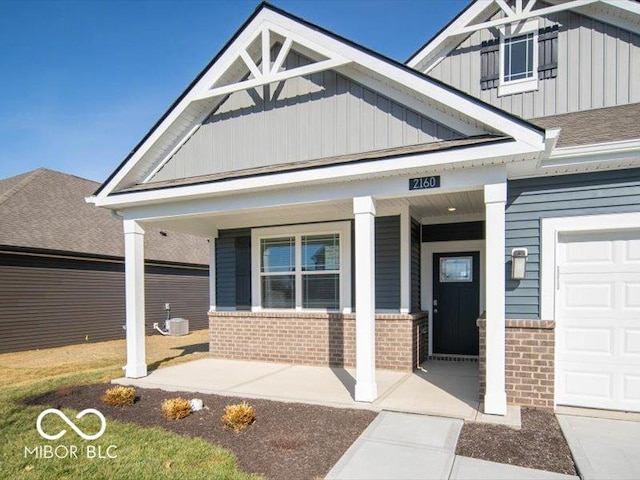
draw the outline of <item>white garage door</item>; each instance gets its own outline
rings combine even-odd
[[[640,411],[640,232],[636,231],[621,233],[595,233],[560,236],[558,248],[558,289],[556,293],[557,347],[557,381],[556,404],[631,411]]]

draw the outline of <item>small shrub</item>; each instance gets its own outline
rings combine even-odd
[[[124,406],[133,405],[135,401],[135,388],[133,387],[118,386],[107,389],[101,398],[104,403],[113,406]]]
[[[178,397],[176,398],[168,399],[163,402],[161,407],[162,413],[166,418],[171,419],[181,419],[186,417],[190,415],[192,411],[189,400]]]
[[[74,387],[63,387],[58,389],[56,393],[59,397],[63,397],[72,396],[75,392],[73,388]]]
[[[253,407],[246,402],[242,402],[240,403],[226,406],[222,420],[225,426],[232,429],[237,432],[239,432],[251,424],[255,419],[255,411]]]

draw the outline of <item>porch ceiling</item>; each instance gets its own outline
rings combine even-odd
[[[300,205],[285,205],[274,208],[264,208],[234,212],[230,214],[192,217],[178,217],[159,219],[144,223],[163,229],[206,237],[213,236],[217,230],[240,228],[269,226],[353,219],[353,209],[352,198],[337,201],[323,202]],[[415,218],[481,214],[484,210],[483,191],[466,191],[462,192],[436,194],[430,193],[423,195],[378,200],[376,206],[378,217],[398,214],[407,207]],[[456,207],[455,213],[449,212],[448,207]]]

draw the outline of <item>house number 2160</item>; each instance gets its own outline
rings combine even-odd
[[[427,177],[411,178],[409,181],[409,190],[427,189],[436,188],[440,188],[440,176],[425,176]]]

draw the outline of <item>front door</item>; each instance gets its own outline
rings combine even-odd
[[[478,355],[479,348],[478,329],[476,323],[479,313],[479,285],[480,273],[478,252],[463,252],[459,253],[434,253],[433,258],[433,289],[433,352],[439,354]]]

